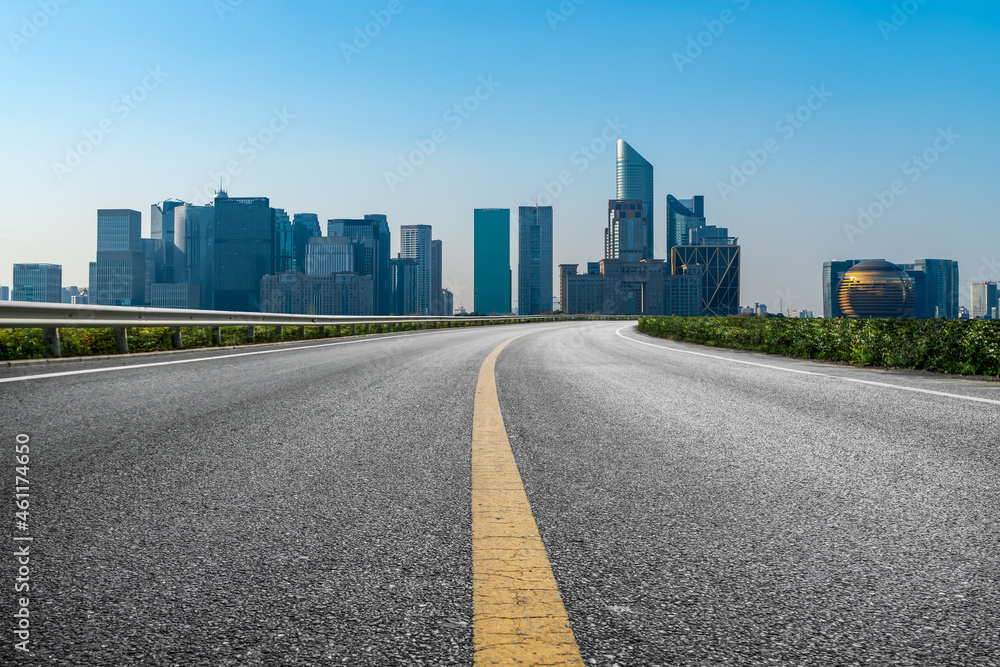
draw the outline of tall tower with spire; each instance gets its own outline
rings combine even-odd
[[[654,252],[654,193],[653,166],[624,140],[619,140],[617,146],[617,200],[642,200],[643,216],[647,221],[646,236],[642,251],[642,258],[652,260]]]

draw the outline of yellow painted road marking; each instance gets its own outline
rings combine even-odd
[[[473,426],[472,479],[472,520],[475,664],[480,665],[584,665],[526,495],[506,432],[496,390],[495,363],[503,349],[518,336],[495,349],[482,365],[476,391]]]

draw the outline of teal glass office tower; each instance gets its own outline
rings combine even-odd
[[[654,171],[652,165],[646,160],[624,140],[619,140],[617,147],[617,200],[641,200],[643,212],[647,222],[647,228],[642,250],[642,259],[652,260],[654,252]]]
[[[505,314],[512,312],[512,293],[510,209],[474,209],[474,308],[477,313],[487,315],[492,313]]]
[[[523,315],[536,315],[553,311],[553,245],[552,241],[553,207],[519,207],[519,249],[518,314]]]

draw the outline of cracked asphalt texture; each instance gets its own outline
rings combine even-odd
[[[479,368],[490,351],[510,337],[535,331],[510,345],[497,362],[498,392],[514,452],[585,663],[608,665],[1000,665],[1000,407],[751,367],[639,345],[615,335],[625,322],[491,327],[297,346],[272,354],[0,385],[0,443],[12,485],[14,436],[26,432],[31,439],[32,655],[15,654],[9,621],[3,623],[2,665],[464,665],[472,662],[470,465],[473,398]],[[626,328],[624,337],[729,358],[1000,400],[1000,385],[904,372],[881,372],[705,348],[647,338]],[[139,363],[128,360],[0,370],[0,378]],[[14,609],[14,561],[0,556],[0,613],[8,620]],[[185,358],[232,355],[202,351]]]

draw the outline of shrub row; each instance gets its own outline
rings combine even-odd
[[[117,353],[112,329],[59,329],[62,357],[109,355]],[[42,331],[38,329],[0,329],[0,361],[36,359],[45,357]],[[172,349],[171,330],[167,328],[128,328],[129,352],[152,352]],[[488,322],[450,322],[419,324],[373,324],[370,329],[373,334],[443,328],[522,323],[527,320],[507,320]],[[184,349],[212,347],[211,328],[183,328]],[[221,327],[223,346],[249,344],[246,327]],[[278,340],[276,327],[257,326],[255,343],[272,343]],[[326,337],[350,336],[350,326],[326,326],[325,331]],[[293,326],[283,328],[284,341],[299,341],[299,328]],[[321,327],[310,326],[305,328],[305,340],[324,338]],[[364,330],[358,326],[358,334]]]
[[[882,367],[917,369],[967,375],[1000,376],[1000,321],[938,320],[870,320],[836,319],[642,317],[639,322],[639,331],[654,336],[712,346]]]

